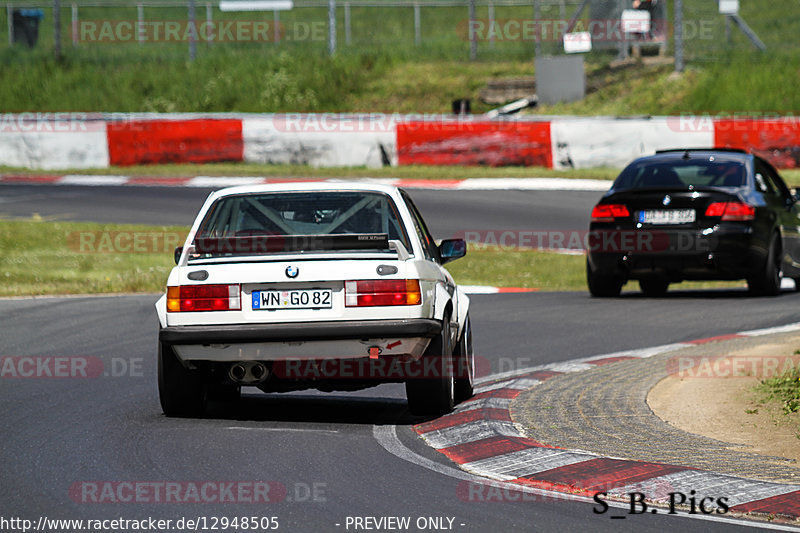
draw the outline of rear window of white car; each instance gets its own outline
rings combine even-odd
[[[375,192],[352,191],[288,192],[236,195],[223,197],[213,204],[200,225],[194,242],[210,239],[240,239],[246,237],[275,237],[278,241],[286,237],[363,235],[386,236],[386,238],[375,238],[375,244],[383,243],[387,240],[400,240],[407,249],[411,249],[408,238],[393,200],[387,195]],[[348,238],[340,239],[313,239],[316,251],[320,250],[319,243],[332,241],[331,249],[340,250]]]

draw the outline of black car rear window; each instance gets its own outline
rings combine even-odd
[[[735,188],[744,185],[745,175],[745,168],[743,162],[713,158],[702,160],[697,159],[673,161],[643,161],[629,165],[619,176],[612,187],[617,190],[626,189],[649,188],[687,188],[691,185],[697,187],[722,187]]]

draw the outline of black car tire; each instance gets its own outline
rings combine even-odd
[[[652,278],[646,279],[639,280],[640,287],[645,296],[652,297],[658,297],[663,296],[668,292],[669,283],[667,280],[658,278]]]
[[[406,393],[410,412],[414,415],[440,415],[448,413],[453,410],[455,403],[455,381],[453,373],[453,350],[449,316],[445,315],[443,319],[441,332],[436,338],[432,339],[420,362],[416,363],[416,372],[406,380]],[[425,360],[431,358],[435,359],[435,365],[426,365]],[[430,367],[435,367],[434,375],[428,375]]]
[[[454,353],[457,358],[455,371],[456,375],[454,384],[455,388],[455,400],[458,404],[472,397],[474,392],[475,363],[473,346],[472,341],[472,331],[469,317],[467,316],[463,330],[455,348]]]
[[[159,342],[158,353],[158,382],[159,398],[164,414],[169,417],[197,417],[203,414],[205,406],[205,388],[197,372],[185,368],[181,363],[170,345]]]
[[[762,296],[775,296],[780,293],[782,277],[781,253],[778,234],[774,233],[771,237],[767,255],[762,268],[757,274],[747,280],[749,290],[752,294]]]
[[[615,276],[606,276],[600,275],[594,272],[588,260],[586,263],[587,283],[590,294],[594,297],[615,297],[619,295],[624,284],[624,280]]]

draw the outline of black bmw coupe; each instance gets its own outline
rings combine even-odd
[[[729,280],[746,279],[750,292],[760,295],[778,295],[783,276],[794,278],[800,288],[800,210],[797,196],[793,195],[775,168],[762,158],[744,151],[728,149],[682,149],[664,151],[637,159],[627,166],[592,211],[590,229],[587,241],[587,280],[590,293],[598,297],[617,296],[628,281],[636,279],[645,295],[656,296],[664,294],[670,284],[686,280]]]

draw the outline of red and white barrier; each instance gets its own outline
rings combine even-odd
[[[540,166],[559,169],[602,167],[620,168],[637,157],[667,148],[734,147],[754,151],[781,168],[800,167],[800,126],[794,118],[716,118],[708,116],[656,117],[640,118],[568,117],[488,119],[479,116],[354,114],[309,114],[305,113],[249,115],[207,114],[151,114],[145,115],[66,113],[0,114],[0,165],[38,169],[90,168],[163,163],[201,163],[231,161],[304,164],[319,167],[410,165]]]
[[[99,114],[75,113],[22,113],[18,114],[0,114],[0,165],[41,169],[93,168],[104,168],[110,165],[106,123]]]
[[[369,115],[279,114],[243,120],[242,131],[244,150],[243,161],[256,163],[301,164],[317,167],[335,167],[364,166],[371,168],[397,164],[396,151],[396,127],[393,120]]]
[[[698,130],[681,130],[679,121],[672,117],[660,117],[629,119],[599,118],[558,118],[551,121],[551,130],[553,161],[553,168],[559,169],[600,167],[621,168],[637,157],[653,154],[656,150],[691,147],[714,147],[714,133],[713,126]]]

